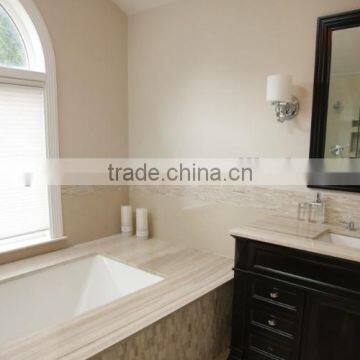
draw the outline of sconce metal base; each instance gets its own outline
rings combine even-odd
[[[298,115],[299,111],[299,100],[295,97],[293,97],[293,101],[291,103],[285,102],[275,102],[271,103],[275,106],[275,111],[277,119],[279,122],[284,123],[285,121],[293,119]]]

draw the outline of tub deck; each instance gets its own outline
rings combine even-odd
[[[155,239],[143,241],[132,238],[117,235],[111,237],[79,245],[71,248],[5,265],[0,266],[0,281],[7,281],[15,277],[20,277],[27,273],[43,269],[67,261],[72,261],[85,256],[100,255],[107,256],[129,265],[165,278],[163,281],[129,295],[56,326],[50,327],[29,336],[23,339],[0,345],[0,359],[38,360],[43,359],[70,359],[79,360],[91,357],[148,326],[229,281],[233,278],[232,268],[234,260],[201,251],[174,245],[170,243]]]

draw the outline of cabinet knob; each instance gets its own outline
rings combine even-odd
[[[275,327],[277,324],[276,319],[269,319],[268,321],[268,325],[272,327]]]
[[[270,293],[270,298],[273,299],[278,299],[280,295],[278,291],[273,291],[271,292]]]

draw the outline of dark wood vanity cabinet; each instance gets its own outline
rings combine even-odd
[[[352,301],[327,295],[309,295],[305,317],[307,320],[304,330],[304,346],[302,359],[310,360],[325,359],[338,359],[351,360],[360,358],[360,302]]]
[[[236,237],[235,279],[232,338],[230,360],[360,360],[360,264],[340,259]]]

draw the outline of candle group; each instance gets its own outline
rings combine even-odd
[[[140,239],[148,239],[149,235],[148,213],[148,209],[140,208],[136,210],[136,236]],[[122,233],[126,235],[133,235],[133,221],[132,206],[121,206],[121,213]]]

